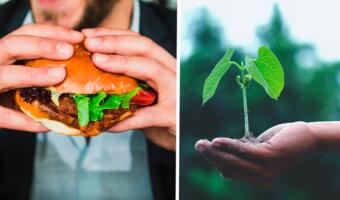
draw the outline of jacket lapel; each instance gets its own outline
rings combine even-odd
[[[13,0],[6,3],[7,4],[1,6],[0,11],[0,38],[18,28],[22,25],[23,22],[25,17],[29,10],[29,7],[28,0]]]
[[[141,1],[141,10],[140,33],[145,36],[148,37],[168,51],[174,56],[176,56],[176,12],[170,12],[161,7],[150,4],[142,3]],[[175,153],[167,151],[149,141],[147,141],[150,177],[152,185],[154,199],[161,200],[168,200],[175,199]]]
[[[141,19],[140,25],[141,31],[140,29],[141,34],[150,38],[155,42],[159,44],[161,44],[162,39],[166,37],[167,36],[167,32],[166,28],[162,22],[160,21],[158,17],[151,8],[143,3],[141,3]]]

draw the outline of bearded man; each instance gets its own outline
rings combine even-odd
[[[175,164],[176,134],[176,55],[176,13],[158,4],[145,3],[138,0],[11,0],[0,6],[0,118],[0,199],[26,200],[57,199],[130,199],[175,199]],[[112,73],[123,73],[129,75],[135,75],[137,79],[151,81],[158,94],[158,102],[147,112],[138,112],[132,117],[111,128],[108,133],[89,139],[83,137],[65,136],[51,132],[41,125],[15,109],[11,100],[11,89],[26,87],[43,87],[58,84],[64,80],[66,73],[63,67],[31,68],[20,65],[20,60],[40,58],[67,60],[73,55],[74,45],[80,42],[84,43],[86,49],[93,53],[92,60],[96,67]],[[118,64],[124,67],[124,71],[111,67]],[[146,74],[154,75],[146,78]]]

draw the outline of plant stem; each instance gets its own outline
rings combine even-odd
[[[244,71],[244,67],[243,67],[236,62],[234,61],[230,61],[230,63],[238,67],[241,72]]]
[[[247,99],[246,88],[247,87],[243,86],[240,88],[242,89],[243,101],[244,115],[244,119],[245,133],[245,137],[249,136],[250,132],[249,131],[249,127],[248,114]]]
[[[249,126],[248,113],[249,113],[247,103],[247,94],[246,89],[247,91],[247,86],[245,82],[245,73],[246,70],[243,66],[241,69],[241,74],[242,86],[241,86],[243,102],[244,114],[244,121],[245,133],[244,137],[245,139],[253,137],[249,130]]]
[[[249,130],[249,126],[248,113],[249,113],[247,103],[247,91],[246,93],[247,87],[248,87],[251,80],[248,79],[246,80],[247,75],[246,68],[244,65],[240,65],[237,63],[232,61],[231,64],[233,64],[237,66],[240,70],[241,73],[237,82],[238,82],[241,87],[243,100],[244,116],[244,122],[245,132],[244,136],[241,140],[241,141],[248,142],[256,144],[257,142],[256,138],[253,135]]]

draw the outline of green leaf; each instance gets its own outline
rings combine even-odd
[[[203,105],[211,98],[213,97],[215,93],[218,86],[219,82],[230,66],[231,65],[230,60],[234,52],[234,49],[231,48],[227,50],[227,51],[221,60],[217,63],[212,71],[207,78],[204,84],[203,95]]]
[[[105,101],[99,108],[103,110],[106,109],[118,109],[121,104],[122,100],[120,96],[114,95],[112,95],[108,97]]]
[[[244,62],[245,60],[245,65],[248,65],[253,59],[246,55],[245,54]]]
[[[120,96],[122,96],[122,98],[130,99],[136,95],[141,89],[141,87],[137,86],[134,90],[130,91],[130,92]]]
[[[89,123],[90,119],[89,114],[89,104],[90,98],[85,95],[81,95],[77,94],[73,96],[76,103],[78,112],[78,118],[80,127],[81,126],[85,126]]]
[[[96,95],[91,98],[90,105],[90,109],[96,107],[98,107],[100,104],[105,98],[107,96],[105,92],[102,91],[100,92]]]
[[[90,121],[97,121],[102,119],[103,117],[103,111],[100,109],[97,108],[101,105],[100,104],[106,97],[107,96],[105,92],[102,91],[97,94],[98,95],[93,96],[90,100],[89,107],[90,117]]]
[[[96,108],[91,110],[90,111],[90,121],[99,121],[103,118],[104,114],[103,110],[101,109]]]
[[[120,107],[128,109],[129,108],[131,99],[138,93],[141,87],[137,87],[130,92],[123,95],[108,95],[104,92],[100,92],[95,95],[87,95],[75,94],[73,97],[77,105],[78,113],[78,117],[80,126],[85,126],[91,121],[99,121],[103,119],[104,114],[104,110],[109,109],[119,109]]]
[[[126,109],[129,108],[130,102],[132,97],[133,97],[138,93],[141,88],[142,87],[136,87],[135,89],[128,93],[123,95],[121,95],[122,102],[121,106]]]
[[[281,93],[284,87],[284,72],[282,67],[278,59],[272,51],[267,47],[261,47],[258,52],[259,56],[255,61],[248,64],[247,69],[249,73],[256,82],[262,85],[268,95],[273,99],[277,100]]]
[[[123,107],[121,108],[128,109],[129,108],[130,100],[123,100],[121,106]]]

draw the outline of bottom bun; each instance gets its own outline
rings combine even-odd
[[[109,123],[108,122],[109,126],[104,126],[102,121],[89,122],[93,124],[83,127],[79,127],[79,129],[71,126],[61,121],[57,120],[60,113],[50,113],[50,115],[46,114],[51,111],[46,112],[46,107],[38,102],[29,103],[25,102],[18,91],[17,91],[15,95],[15,100],[17,104],[20,108],[26,115],[39,122],[52,131],[62,134],[70,136],[84,136],[88,137],[92,136],[96,136],[100,134],[116,124],[121,121],[129,117],[133,114],[132,110],[127,110],[123,113],[118,118],[113,121]],[[66,121],[70,121],[71,117],[69,116],[62,116],[61,120],[62,119],[66,118]],[[53,119],[52,117],[56,117],[57,119]]]

